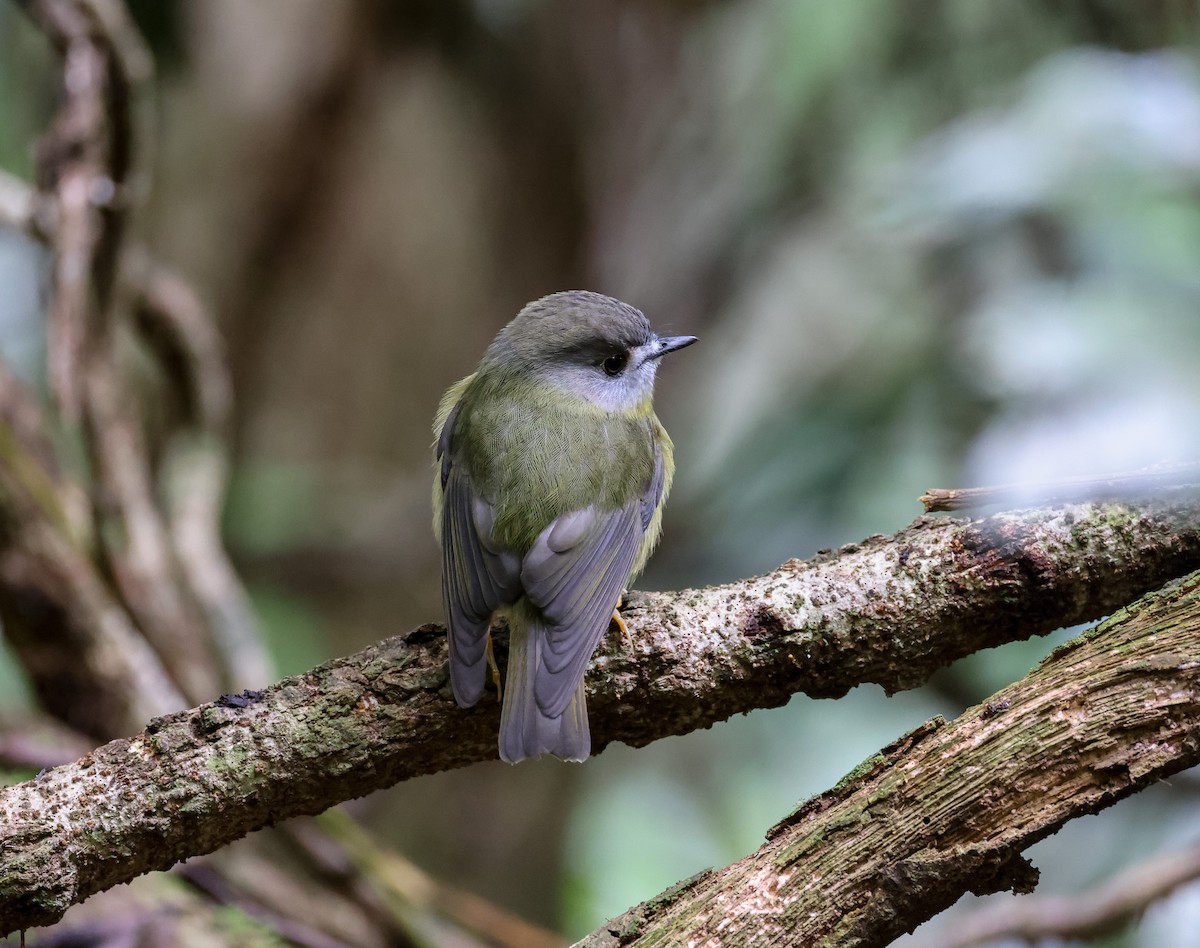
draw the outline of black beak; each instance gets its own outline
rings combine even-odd
[[[687,347],[698,341],[698,337],[692,336],[674,336],[672,337],[658,337],[655,350],[651,358],[656,359],[661,357],[670,352]]]

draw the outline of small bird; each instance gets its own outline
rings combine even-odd
[[[613,618],[626,585],[643,567],[660,535],[661,511],[674,471],[672,442],[651,408],[654,382],[661,357],[698,341],[694,336],[657,336],[641,311],[615,299],[588,291],[566,291],[530,303],[493,339],[476,372],[451,387],[441,401],[435,422],[434,530],[442,547],[442,589],[448,632],[451,686],[458,705],[471,708],[482,696],[491,657],[489,627],[495,613],[506,616],[510,631],[509,660],[502,702],[498,753],[510,763],[548,753],[565,760],[583,761],[591,752],[583,679],[587,664]]]

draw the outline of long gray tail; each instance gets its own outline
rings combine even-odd
[[[510,615],[510,643],[499,736],[499,750],[502,760],[512,763],[549,753],[564,760],[582,762],[590,755],[590,738],[584,688],[581,682],[563,713],[557,717],[550,717],[541,711],[535,698],[535,683],[546,633],[530,610],[517,608]]]

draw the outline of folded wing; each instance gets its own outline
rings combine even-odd
[[[648,526],[663,492],[663,466],[661,456],[656,450],[655,472],[643,493],[619,509],[600,510],[593,506],[561,515],[543,531],[525,557],[519,577],[527,599],[542,612],[545,641],[540,651],[533,691],[540,711],[553,718],[563,713],[581,683],[587,664],[605,631],[635,563]]]
[[[451,681],[456,701],[462,708],[474,705],[483,693],[486,676],[485,652],[488,629],[494,610],[515,601],[520,595],[521,560],[519,554],[496,547],[491,540],[494,513],[491,505],[477,495],[464,468],[453,463],[449,446],[457,407],[447,419],[439,439],[438,454],[440,459],[443,496],[442,521],[442,592],[448,627]]]

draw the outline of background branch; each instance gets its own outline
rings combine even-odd
[[[6,175],[2,182],[4,221],[49,244],[54,253],[48,347],[49,375],[63,421],[81,422],[94,483],[87,531],[105,573],[86,580],[87,563],[78,564],[76,584],[88,584],[98,596],[109,588],[125,614],[107,625],[119,639],[109,650],[131,652],[132,662],[171,679],[170,688],[123,689],[166,697],[156,714],[200,701],[224,688],[266,683],[273,676],[246,597],[220,543],[219,524],[227,477],[230,383],[217,333],[195,295],[175,275],[149,260],[144,251],[127,252],[123,238],[149,148],[151,119],[144,90],[153,73],[151,60],[123,4],[115,0],[24,0],[24,5],[63,57],[62,105],[38,152],[39,194],[21,196],[22,184]],[[130,351],[133,324],[154,349],[163,377],[184,410],[154,445],[143,412],[170,399],[149,399],[135,391]],[[68,665],[49,658],[62,636],[34,624],[30,629],[45,657],[29,665],[36,682],[39,669]],[[105,715],[91,718],[90,733],[108,737],[128,731],[145,717],[116,721]],[[145,661],[148,644],[157,658]],[[55,692],[58,681],[38,691]]]
[[[6,640],[22,660],[44,708],[64,722],[99,740],[137,729],[150,717],[176,709],[186,702],[157,657],[138,632],[90,557],[94,541],[86,494],[55,462],[42,413],[33,394],[0,364],[0,580],[0,611]]]
[[[132,109],[137,86],[152,77],[152,63],[123,5],[115,0],[20,0],[63,58],[62,105],[53,125],[39,145],[39,189],[46,193],[53,211],[56,250],[53,279],[54,287],[48,318],[50,377],[59,408],[67,419],[77,421],[83,416],[83,383],[93,344],[109,327],[117,260],[131,198],[129,184],[137,148]]]
[[[1013,902],[991,905],[959,919],[950,935],[935,934],[913,943],[921,948],[966,948],[1014,938],[1032,943],[1047,939],[1086,939],[1113,933],[1140,918],[1151,905],[1169,896],[1179,888],[1200,878],[1200,843],[1150,859],[1118,874],[1093,890],[1070,896],[1027,896]]]
[[[1195,489],[1200,482],[1200,464],[1161,465],[1149,470],[1098,477],[1067,478],[1051,482],[947,489],[935,488],[926,491],[920,498],[926,512],[941,512],[980,508],[996,505],[1015,506],[1075,503],[1101,499],[1114,500],[1132,496],[1142,496],[1160,490]]]
[[[232,384],[221,338],[201,301],[184,279],[140,249],[131,251],[124,273],[135,298],[136,327],[178,390],[179,418],[164,447],[159,476],[170,541],[185,582],[203,613],[211,638],[218,675],[225,688],[240,689],[263,684],[275,678],[273,666],[260,636],[249,599],[231,564],[221,536],[221,515],[228,481],[232,402]]]
[[[137,331],[157,357],[167,379],[179,387],[180,414],[161,454],[158,477],[168,506],[166,525],[161,522],[137,468],[150,460],[145,446],[140,444],[139,423],[117,404],[122,386],[105,366],[99,369],[93,409],[100,414],[93,428],[106,433],[109,483],[127,485],[117,492],[127,499],[121,504],[141,540],[116,560],[118,568],[139,550],[146,550],[138,561],[153,562],[167,540],[187,584],[206,618],[214,653],[196,654],[209,636],[190,621],[182,633],[183,645],[164,643],[162,650],[185,678],[201,674],[188,690],[202,697],[216,690],[215,681],[203,672],[215,660],[221,664],[217,675],[225,687],[239,689],[268,682],[274,676],[246,593],[231,565],[220,536],[220,517],[228,479],[228,444],[233,393],[222,342],[203,305],[183,279],[136,246],[128,249],[121,275],[133,309]],[[0,406],[22,437],[22,444],[47,471],[57,471],[57,463],[45,437],[49,426],[34,397],[5,371]],[[54,224],[38,223],[36,209],[45,203],[28,184],[0,171],[0,223],[54,245]],[[62,482],[59,501],[73,516],[73,528],[81,535],[92,531],[90,499],[77,484]],[[127,566],[119,575],[135,600],[141,587]],[[157,607],[177,615],[186,608],[176,600]],[[169,596],[175,582],[161,582],[158,597]],[[126,727],[108,730],[108,735],[130,730]],[[149,609],[149,622],[155,624],[154,609]]]

